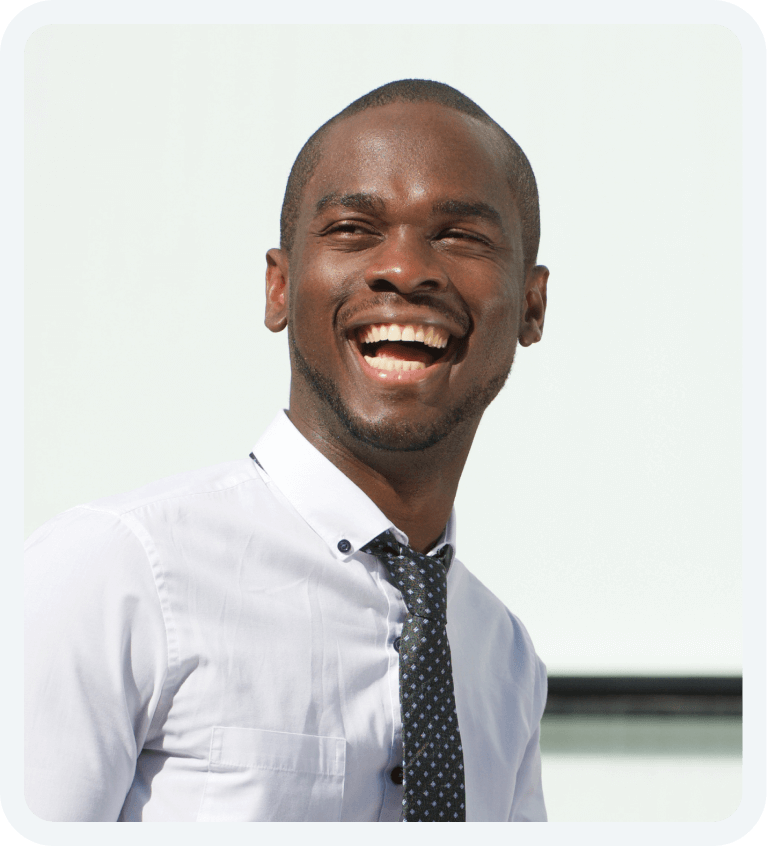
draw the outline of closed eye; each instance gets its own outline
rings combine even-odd
[[[448,229],[439,233],[437,240],[446,240],[474,241],[487,246],[492,246],[491,240],[479,233],[465,230],[453,229]]]
[[[344,221],[339,223],[333,224],[325,229],[322,234],[328,235],[332,234],[349,235],[372,235],[376,234],[372,227],[358,221]]]

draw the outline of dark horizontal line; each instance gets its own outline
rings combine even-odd
[[[550,676],[549,681],[549,693],[545,712],[546,716],[583,714],[602,715],[709,716],[738,716],[742,714],[742,679],[738,677],[706,677],[572,676]]]
[[[553,676],[548,677],[549,696],[587,696],[591,697],[623,695],[644,696],[740,696],[742,692],[742,678],[738,676],[599,676]]]

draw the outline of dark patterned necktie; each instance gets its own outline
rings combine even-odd
[[[438,557],[423,555],[398,542],[391,531],[386,531],[365,546],[362,550],[379,558],[389,571],[391,581],[401,592],[409,612],[401,633],[399,674],[404,750],[403,770],[404,774],[403,821],[465,821],[465,797],[463,756],[455,702],[450,650],[446,634],[447,572],[453,552],[449,545],[445,546]]]

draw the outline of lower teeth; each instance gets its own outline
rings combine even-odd
[[[425,369],[426,365],[422,362],[405,360],[383,357],[363,356],[371,367],[381,370],[398,371],[404,371]]]

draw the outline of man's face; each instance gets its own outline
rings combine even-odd
[[[291,255],[273,249],[268,255],[266,324],[275,331],[288,324],[292,361],[291,418],[334,432],[339,424],[356,439],[384,449],[426,449],[457,429],[468,426],[473,433],[485,408],[501,389],[510,370],[518,339],[524,344],[539,340],[545,305],[545,268],[532,269],[526,282],[519,217],[506,180],[501,143],[493,128],[437,104],[394,104],[371,109],[336,124],[325,137],[322,157],[304,192]]]

